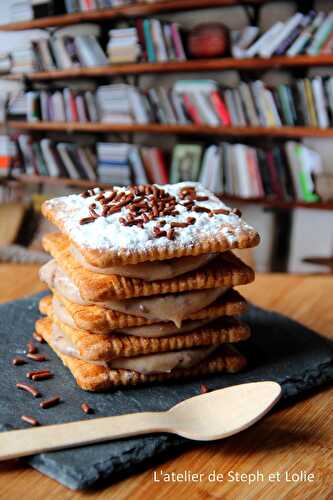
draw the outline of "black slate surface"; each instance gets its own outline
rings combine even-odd
[[[252,325],[253,339],[243,344],[242,349],[250,358],[250,366],[245,373],[233,375],[216,375],[189,382],[162,384],[101,394],[89,394],[77,388],[72,377],[46,345],[42,345],[40,350],[46,353],[50,360],[46,365],[56,374],[54,379],[38,383],[46,398],[59,393],[64,400],[60,405],[48,410],[39,410],[38,401],[26,393],[15,389],[15,382],[24,381],[27,367],[32,367],[33,362],[26,366],[12,367],[11,362],[14,355],[23,354],[26,343],[31,337],[38,314],[37,305],[40,295],[27,299],[0,305],[0,331],[1,353],[0,359],[1,383],[0,429],[22,428],[26,425],[19,419],[22,414],[34,415],[42,424],[52,424],[92,417],[84,416],[80,408],[81,402],[86,401],[96,410],[95,416],[116,415],[140,411],[159,411],[167,409],[181,400],[198,394],[200,383],[205,383],[212,389],[250,381],[275,380],[282,385],[284,398],[296,395],[333,380],[333,345],[319,335],[281,315],[251,306],[244,318]],[[115,480],[130,474],[150,460],[184,447],[185,439],[163,434],[116,441],[110,443],[87,446],[77,449],[42,454],[26,459],[34,468],[72,489],[86,488],[95,485],[104,479]]]

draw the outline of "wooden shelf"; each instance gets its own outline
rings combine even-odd
[[[160,73],[183,72],[210,71],[220,71],[233,69],[238,70],[261,70],[275,68],[302,67],[329,66],[333,66],[333,55],[319,55],[315,56],[301,55],[296,57],[278,56],[266,59],[260,58],[238,59],[230,57],[214,59],[204,59],[181,61],[175,61],[151,63],[147,62],[126,64],[115,64],[108,66],[89,68],[79,68],[41,72],[36,72],[24,74],[14,74],[2,75],[2,78],[12,80],[20,80],[25,76],[32,81],[83,78],[113,76],[131,74],[147,74]]]
[[[234,137],[287,137],[291,138],[308,137],[333,137],[333,128],[323,129],[315,127],[303,127],[299,126],[291,127],[287,126],[279,127],[254,127],[250,126],[240,127],[223,126],[219,127],[214,127],[207,125],[174,125],[152,124],[143,125],[139,124],[128,125],[101,123],[85,123],[47,122],[43,121],[37,122],[13,121],[8,121],[9,128],[32,131],[43,131],[66,132],[70,133],[74,132],[93,133],[138,133],[161,134],[210,135]]]
[[[16,176],[13,178],[27,184],[44,184],[58,186],[64,186],[81,187],[86,189],[98,186],[102,188],[106,188],[110,187],[110,184],[99,183],[98,181],[92,181],[84,179],[80,179],[60,178],[56,177],[35,175],[21,174],[20,176]]]
[[[241,5],[258,5],[266,2],[263,0],[191,0],[171,0],[152,4],[146,3],[140,3],[124,6],[70,14],[47,17],[21,22],[0,25],[0,31],[24,30],[28,29],[45,28],[53,26],[64,26],[86,22],[100,22],[112,19],[127,18],[134,18],[142,16],[150,16],[170,12],[183,11],[195,9],[204,9],[218,7],[227,7]]]
[[[234,205],[241,204],[248,204],[257,205],[270,208],[290,209],[303,208],[325,210],[333,210],[333,202],[327,202],[309,203],[297,201],[285,201],[272,198],[248,198],[246,199],[224,194],[217,195],[226,202]],[[98,186],[105,189],[109,188],[113,185],[82,179],[73,179],[45,176],[21,174],[22,175],[14,177],[16,180],[28,184],[44,184],[56,186],[64,186],[81,187],[86,189]]]
[[[333,211],[333,202],[315,202],[315,203],[299,201],[287,201],[281,200],[274,198],[241,198],[233,196],[225,195],[221,195],[221,196],[225,202],[236,205],[239,204],[246,204],[259,205],[268,208],[291,209],[300,208],[311,209],[324,210],[328,210]]]

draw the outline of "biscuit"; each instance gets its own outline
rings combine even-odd
[[[105,267],[118,264],[122,265],[150,261],[162,260],[185,256],[222,252],[235,248],[248,248],[256,246],[260,240],[258,233],[240,218],[240,212],[229,208],[218,198],[200,184],[191,182],[184,182],[179,184],[159,186],[134,186],[127,188],[114,187],[110,191],[90,190],[85,193],[57,198],[46,201],[42,207],[42,213],[68,237],[90,264],[99,267]]]
[[[59,294],[55,293],[53,294],[64,306],[67,311],[73,319],[78,328],[89,331],[93,333],[106,334],[113,330],[132,327],[137,327],[159,323],[158,320],[151,320],[122,313],[99,306],[93,305],[81,305],[71,302]],[[207,318],[217,318],[221,316],[237,316],[244,313],[247,307],[246,300],[235,290],[231,289],[210,305],[184,318],[184,320],[199,320]]]
[[[222,372],[237,373],[246,367],[246,358],[236,350],[233,346],[225,345],[219,348],[218,352],[194,367],[185,369],[176,369],[168,373],[147,375],[132,371],[119,369],[111,369],[104,366],[96,365],[64,355],[52,347],[51,322],[49,319],[46,318],[36,321],[36,332],[43,337],[60,358],[65,366],[70,370],[80,388],[89,391],[100,391],[119,386],[134,386],[145,383],[162,382],[178,379],[182,380],[189,377],[195,377]]]
[[[75,329],[61,322],[53,313],[51,296],[43,298],[40,302],[40,308],[41,312],[47,314],[48,318],[58,326],[70,342],[75,348],[79,357],[89,361],[108,361],[117,358],[131,357],[149,354],[188,349],[201,346],[219,345],[223,343],[237,342],[245,340],[250,337],[250,330],[248,326],[233,318],[221,318],[192,332],[164,337],[154,338],[117,334],[119,335],[107,335],[91,334],[84,330]]]
[[[69,241],[62,233],[49,233],[43,239],[43,248],[52,255],[63,270],[72,280],[78,288],[82,297],[86,300],[95,302],[107,300],[113,298],[123,299],[127,298],[183,292],[191,290],[211,288],[230,287],[246,284],[254,280],[254,271],[230,252],[221,253],[216,259],[204,267],[169,280],[152,281],[148,282],[137,278],[131,278],[112,275],[97,274],[82,267],[75,259],[69,249]]]

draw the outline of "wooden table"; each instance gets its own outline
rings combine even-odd
[[[183,498],[266,499],[280,498],[325,499],[332,498],[333,446],[331,389],[326,387],[304,399],[284,407],[270,415],[250,429],[239,435],[215,444],[197,446],[170,460],[104,489],[93,492],[73,492],[21,463],[13,462],[1,464],[0,486],[1,498],[42,500],[46,498],[77,499],[91,498],[102,499],[176,499]],[[255,283],[242,288],[242,293],[256,304],[282,312],[333,339],[333,276],[308,276],[258,275]],[[0,301],[10,300],[37,292],[44,288],[38,281],[36,266],[10,265],[0,265]],[[171,482],[154,482],[153,471],[159,478],[161,470],[168,473],[183,473],[188,470],[193,473],[203,473],[203,481],[199,483]],[[287,482],[285,474],[301,473],[314,474],[314,481]],[[215,472],[225,474],[225,482],[208,481],[208,476]],[[249,487],[246,476],[237,477],[236,473],[258,474],[257,479]],[[268,479],[269,474],[280,473],[280,482],[277,475]]]

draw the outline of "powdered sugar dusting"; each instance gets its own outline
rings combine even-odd
[[[192,246],[204,239],[214,239],[222,234],[226,237],[232,248],[237,240],[241,231],[255,231],[252,227],[248,225],[235,214],[217,214],[210,218],[209,213],[189,211],[182,205],[183,201],[179,197],[180,191],[186,187],[194,187],[198,196],[208,196],[209,200],[196,202],[198,206],[203,206],[211,210],[216,210],[229,207],[199,183],[191,182],[184,182],[179,184],[157,186],[176,198],[177,202],[175,209],[179,212],[179,215],[164,215],[145,224],[143,228],[136,226],[126,226],[120,223],[119,219],[127,215],[128,210],[126,206],[118,212],[106,217],[99,217],[90,224],[80,225],[80,220],[89,215],[89,205],[96,203],[96,213],[101,214],[104,207],[95,198],[99,191],[95,188],[95,195],[85,198],[77,194],[53,199],[46,202],[48,208],[55,211],[55,218],[63,227],[65,232],[73,242],[82,247],[103,251],[108,250],[114,252],[127,250],[138,252],[149,249],[164,247],[171,242],[165,237],[155,238],[152,230],[161,219],[166,222],[162,229],[169,230],[171,222],[184,222],[190,216],[196,219],[195,223],[183,228],[176,228],[176,238],[172,242],[172,246],[183,247]],[[126,192],[126,188],[114,188]],[[106,198],[111,192],[106,191]]]

